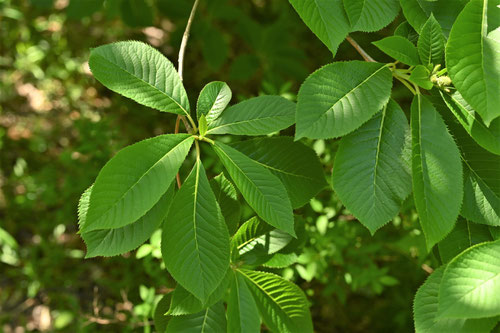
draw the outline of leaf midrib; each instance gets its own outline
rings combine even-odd
[[[290,115],[274,115],[276,116],[271,116],[259,118],[255,118],[246,120],[237,121],[210,128],[207,132],[206,134],[208,134],[213,131],[219,129],[235,125],[242,125],[240,124],[256,121],[260,121],[270,119],[279,118],[290,117]],[[218,118],[221,119],[223,118]]]
[[[243,272],[241,270],[237,269],[238,273],[239,272],[250,281],[251,281],[253,285],[257,286],[274,304],[276,304],[281,311],[286,314],[287,317],[285,318],[289,318],[291,320],[287,311],[264,289],[257,283]]]
[[[330,112],[333,112],[334,109],[338,103],[339,103],[356,90],[359,89],[365,84],[374,76],[387,67],[385,66],[381,66],[381,67],[368,76],[368,77],[354,87],[349,91],[343,95],[330,107],[325,111],[323,113],[318,119],[309,125],[309,127],[315,126],[319,121],[320,123],[325,116]]]
[[[171,96],[170,96],[165,92],[154,86],[150,83],[137,76],[125,69],[121,67],[117,64],[111,61],[110,61],[100,54],[98,54],[94,55],[101,58],[105,61],[115,66],[115,67],[140,81],[144,83],[168,98],[174,102],[184,113],[187,117],[189,114],[184,107]],[[171,69],[175,70],[172,65]]]
[[[134,184],[130,186],[127,190],[119,199],[115,201],[111,207],[103,213],[102,213],[100,217],[95,220],[95,221],[99,221],[102,217],[109,213],[120,201],[122,201],[125,196],[129,193],[131,189],[135,187],[149,172],[165,158],[171,153],[175,150],[187,140],[192,139],[192,138],[193,137],[189,136],[188,137],[180,142],[171,149],[163,156],[156,162],[145,172],[141,175],[141,176]],[[85,231],[85,225],[88,225],[88,213],[87,216],[86,222],[82,229],[82,232]],[[132,221],[132,222],[125,225],[124,226],[134,223],[136,221]],[[88,231],[90,231],[97,230],[101,230],[99,229],[92,229]],[[90,201],[91,197],[89,200],[89,210],[90,208]]]

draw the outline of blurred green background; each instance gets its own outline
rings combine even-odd
[[[175,116],[141,106],[106,89],[92,77],[87,64],[90,48],[119,40],[139,40],[152,44],[176,64],[178,48],[192,4],[190,0],[0,0],[0,331],[7,333],[32,331],[91,332],[153,332],[152,309],[160,295],[170,291],[175,285],[162,266],[158,232],[137,251],[119,257],[84,260],[85,246],[78,236],[76,208],[80,194],[92,183],[101,167],[120,148],[144,138],[174,131]],[[342,205],[331,190],[325,190],[297,213],[304,217],[308,238],[296,263],[287,269],[274,271],[298,283],[309,297],[316,332],[407,332],[413,330],[411,305],[414,293],[435,261],[426,255],[424,243],[410,197],[398,218],[372,236]],[[193,105],[202,86],[213,80],[226,81],[233,90],[233,103],[258,94],[279,94],[294,100],[301,83],[312,71],[333,60],[331,54],[306,27],[286,0],[201,0],[186,53],[184,83]],[[386,60],[370,43],[392,33],[402,18],[376,34],[357,33],[352,36],[378,61]],[[325,166],[325,173],[329,178],[337,142],[304,141],[315,149]],[[334,60],[362,59],[345,41],[340,48]],[[209,176],[215,176],[221,169],[208,150],[203,152]],[[406,110],[410,97],[406,90],[396,84],[394,95]],[[293,127],[281,134],[293,135]],[[252,215],[247,208],[244,218]]]

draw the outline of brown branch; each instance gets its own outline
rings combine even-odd
[[[356,50],[363,58],[365,61],[370,62],[376,62],[358,43],[353,39],[349,36],[347,36],[346,39]]]

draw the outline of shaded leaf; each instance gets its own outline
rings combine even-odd
[[[335,55],[338,47],[345,38],[350,30],[350,24],[343,8],[342,0],[317,0],[313,1],[307,0],[289,0],[289,1],[305,23],[322,42],[328,47],[331,52]]]
[[[215,195],[225,221],[228,228],[229,234],[232,235],[236,232],[240,219],[241,212],[241,206],[239,202],[237,193],[235,188],[231,182],[222,173],[210,180],[210,184],[213,191]]]
[[[237,150],[221,143],[214,143],[213,147],[227,171],[247,202],[264,221],[277,228],[287,232],[291,235],[295,237],[292,207],[285,188],[279,179],[264,167]]]
[[[302,290],[292,283],[274,274],[262,272],[239,269],[236,274],[241,274],[253,295],[263,320],[266,325],[271,331],[280,332],[293,332],[302,333],[313,332],[312,320],[310,315],[308,302]]]
[[[208,308],[198,313],[189,315],[172,317],[169,322],[167,328],[166,333],[221,333],[226,332],[226,322],[225,309],[223,303],[219,302]]]
[[[231,287],[229,297],[227,304],[228,330],[229,332],[240,333],[250,333],[254,332],[256,333],[260,332],[260,319],[258,309],[254,299],[243,277],[234,271],[231,281]]]
[[[230,145],[238,150],[263,166],[280,179],[287,191],[294,209],[304,205],[322,189],[327,185],[324,175],[323,168],[315,152],[310,148],[299,142],[294,142],[292,137],[273,137],[271,138],[260,138],[238,142]]]

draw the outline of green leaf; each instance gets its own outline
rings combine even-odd
[[[410,158],[410,150],[411,146],[408,122],[404,113],[396,102],[391,100],[384,109],[356,131],[343,138],[336,154],[333,170],[333,186],[341,201],[353,214],[364,225],[373,233],[397,215],[403,202],[411,191]]]
[[[417,44],[419,56],[421,61],[425,66],[441,64],[443,63],[445,44],[443,33],[441,27],[437,21],[431,13],[429,18],[422,28]]]
[[[493,240],[500,240],[500,227],[492,227],[490,226],[489,228],[491,236],[492,236]]]
[[[403,37],[399,36],[390,36],[380,40],[372,43],[383,52],[395,59],[400,61],[405,64],[412,66],[416,66],[420,63],[418,51],[414,44],[407,39]]]
[[[95,230],[88,232],[83,232],[81,236],[87,247],[87,253],[85,258],[90,258],[98,256],[113,256],[122,254],[135,249],[143,243],[159,228],[167,213],[174,197],[174,188],[173,183],[167,191],[153,207],[143,216],[133,223],[117,229]],[[85,201],[89,202],[92,187],[82,195],[80,202]],[[88,212],[80,212],[80,208],[84,207],[86,204],[79,204],[79,215],[84,215]]]
[[[423,26],[426,22],[428,17],[427,12],[429,9],[428,7],[432,5],[427,2],[419,0],[400,0],[400,4],[404,15],[407,20],[414,29],[419,33],[421,32]]]
[[[411,72],[409,80],[424,89],[429,90],[433,88],[433,84],[430,80],[430,73],[428,69],[424,66],[422,65],[418,65]]]
[[[456,88],[464,98],[481,116],[485,124],[489,126],[492,120],[500,116],[500,69],[500,33],[495,35],[493,30],[488,36],[487,32],[498,28],[500,21],[495,22],[495,26],[488,26],[487,21],[487,12],[488,0],[471,0],[460,14],[452,28],[446,48],[446,61],[448,72]],[[493,4],[500,5],[500,0],[490,0],[490,10],[500,11],[500,8],[494,8]]]
[[[232,235],[236,232],[240,219],[241,213],[241,206],[239,202],[237,193],[235,188],[231,182],[222,173],[210,180],[210,184],[213,191],[215,195],[225,221],[228,228],[229,234]]]
[[[394,34],[396,36],[400,36],[405,38],[409,40],[413,43],[416,44],[419,37],[418,33],[414,30],[412,26],[406,21],[404,21],[395,29]]]
[[[274,176],[271,172],[261,165],[235,149],[221,143],[216,143],[212,146],[237,187],[247,202],[253,209],[264,221],[277,228],[288,232],[290,235],[295,236],[293,214],[292,207],[285,188],[278,177]]]
[[[425,236],[428,250],[441,240],[453,229],[460,210],[463,196],[462,169],[459,151],[453,139],[449,133],[442,119],[433,106],[424,96],[418,94],[414,97],[411,107],[412,155],[412,172],[414,199],[422,228]]]
[[[416,293],[413,306],[414,310],[415,332],[420,333],[448,332],[461,333],[488,333],[496,324],[497,318],[473,319],[442,319],[438,320],[436,316],[438,309],[438,301],[439,289],[446,266],[442,266],[434,271]]]
[[[156,305],[155,308],[153,317],[155,328],[157,332],[165,332],[167,326],[170,319],[170,317],[165,315],[169,307],[171,299],[171,293],[167,294],[165,294],[159,301]]]
[[[500,315],[500,299],[498,296],[500,293],[500,241],[494,241],[480,244],[470,248],[459,255],[449,263],[443,275],[439,291],[439,309],[438,316],[441,318],[482,318]]]
[[[198,125],[200,136],[203,137],[206,135],[207,129],[207,120],[204,114],[200,117],[199,122],[199,127]]]
[[[424,0],[400,0],[400,2],[404,15],[410,24],[414,27],[417,32],[421,33],[421,30],[432,13],[442,28],[445,36],[447,37],[456,18],[468,1],[469,0],[436,0],[432,1]]]
[[[225,309],[223,303],[219,302],[208,308],[198,313],[182,316],[177,316],[170,319],[167,328],[166,333],[221,333],[226,332],[226,322]]]
[[[471,246],[483,242],[492,240],[488,227],[483,225],[472,223],[460,217],[455,227],[446,238],[439,242],[438,246],[441,259],[443,263],[447,263],[457,255]]]
[[[304,22],[319,39],[328,47],[331,52],[335,55],[339,45],[346,37],[350,30],[350,24],[343,8],[342,0],[317,0],[313,1],[307,0],[288,0],[292,5]]]
[[[178,114],[189,115],[189,103],[188,98],[179,76],[171,62],[155,49],[145,43],[134,41],[128,41],[104,45],[91,50],[89,62],[90,68],[95,78],[108,88],[143,105],[167,112]]]
[[[254,332],[256,333],[260,332],[260,319],[258,309],[254,299],[243,277],[239,273],[234,272],[231,282],[231,287],[229,297],[227,304],[228,330],[229,332],[240,333],[250,333]]]
[[[118,152],[101,170],[92,189],[86,221],[80,232],[88,232],[93,230],[119,228],[135,222],[154,206],[172,183],[178,170],[185,158],[193,142],[193,138],[186,134],[167,134],[144,140],[127,147]]]
[[[220,115],[225,109],[229,103],[232,97],[232,92],[228,85],[224,82],[216,81],[211,82],[204,87],[200,93],[197,104],[197,115],[199,120],[203,114],[205,116],[208,124],[211,122],[220,116]]]
[[[399,12],[399,4],[398,0],[379,0],[375,1],[355,0],[343,0],[345,10],[349,19],[351,26],[351,31],[357,31],[372,32],[377,31],[383,28],[393,21]]]
[[[198,160],[193,169],[176,195],[172,204],[173,209],[169,211],[166,222],[163,226],[162,241],[162,253],[164,261],[169,272],[178,283],[204,303],[219,284],[226,273],[229,263],[229,235],[214,194],[211,189],[210,185],[200,160]]]
[[[232,269],[228,269],[224,277],[212,294],[210,294],[207,301],[204,305],[200,300],[190,293],[180,285],[178,284],[172,293],[171,302],[169,308],[163,312],[168,315],[175,316],[191,314],[197,313],[208,307],[209,307],[221,300],[228,289],[232,273]]]
[[[262,272],[239,269],[236,273],[241,274],[253,295],[262,318],[267,327],[272,331],[276,332],[291,333],[302,333],[313,332],[313,327],[308,302],[302,290],[292,283],[274,274]]]
[[[500,226],[500,172],[500,156],[492,154],[477,144],[464,129],[461,125],[458,124],[445,104],[438,98],[434,98],[433,102],[440,110],[447,124],[450,128],[459,146],[464,167],[464,176],[465,180],[463,206],[462,204],[461,215],[474,222],[494,226]]]
[[[441,92],[441,95],[446,104],[463,127],[474,140],[483,148],[497,155],[500,155],[500,119],[496,119],[491,122],[489,128],[484,123],[481,118],[463,98],[458,91],[450,95]]]
[[[294,239],[287,233],[278,229],[274,229],[270,226],[262,221],[257,217],[253,217],[244,223],[238,230],[231,241],[232,257],[235,261],[240,255],[242,259],[246,264],[255,265],[263,263],[269,260],[271,255],[279,251],[285,247]]]
[[[390,70],[382,64],[357,61],[348,61],[329,64],[319,69],[308,77],[299,90],[296,119],[296,140],[305,137],[317,139],[324,139],[342,136],[351,132],[367,121],[389,101],[392,84],[392,75]]]
[[[274,137],[270,138],[259,138],[235,143],[230,145],[265,167],[281,180],[287,191],[293,208],[298,208],[309,202],[309,200],[327,185],[325,180],[323,168],[315,152],[310,148],[299,142],[294,142],[292,137]]]
[[[292,102],[280,96],[261,96],[254,97],[232,106],[225,110],[217,119],[210,123],[207,134],[223,134],[246,135],[252,136],[261,135],[266,135],[289,127],[294,123],[295,111],[295,103]]]

